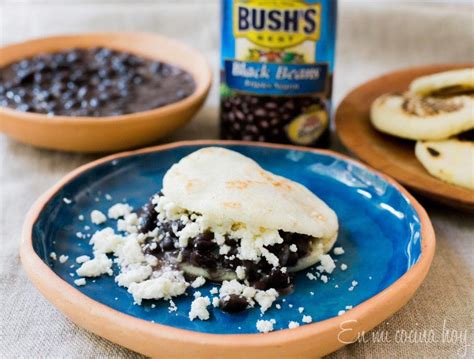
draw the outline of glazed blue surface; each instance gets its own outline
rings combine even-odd
[[[188,317],[193,291],[189,289],[189,296],[174,299],[178,307],[178,312],[168,313],[168,302],[148,301],[141,306],[134,305],[131,295],[114,283],[113,277],[104,276],[76,289],[93,299],[119,311],[139,318],[179,328],[208,333],[257,333],[255,324],[258,319],[276,319],[275,330],[287,328],[289,321],[301,321],[303,314],[310,315],[315,322],[337,316],[338,312],[349,305],[354,307],[382,291],[403,275],[419,259],[421,251],[419,218],[408,200],[395,188],[376,175],[353,163],[325,155],[299,151],[241,145],[226,146],[254,159],[265,169],[299,182],[306,186],[334,209],[339,218],[340,230],[336,246],[342,246],[346,252],[341,256],[332,255],[337,261],[337,268],[330,276],[327,284],[319,280],[308,280],[305,270],[295,277],[295,292],[277,299],[282,309],[277,309],[275,305],[262,316],[257,308],[238,314],[227,314],[210,307],[211,317],[208,321],[195,320],[191,322]],[[77,232],[93,234],[95,230],[108,225],[115,227],[115,220],[100,226],[91,224],[89,213],[96,208],[106,213],[108,208],[117,202],[126,201],[137,210],[155,193],[161,189],[163,175],[171,165],[181,158],[203,146],[193,145],[158,152],[135,155],[108,162],[86,171],[65,185],[47,204],[34,226],[33,235],[33,245],[36,252],[59,276],[72,285],[77,276],[74,271],[79,267],[74,260],[77,256],[93,254],[87,240],[75,237]],[[58,261],[54,261],[48,256],[51,251],[69,256],[69,260],[62,264]],[[214,285],[207,284],[198,289],[203,295],[209,295],[209,291]],[[345,272],[339,268],[343,262],[349,267]],[[354,280],[359,283],[353,290],[349,290]],[[63,201],[64,196],[73,202],[69,205]],[[302,315],[298,312],[298,307],[305,307]],[[110,194],[113,200],[107,200],[104,194]],[[84,215],[85,221],[79,221],[79,215]]]

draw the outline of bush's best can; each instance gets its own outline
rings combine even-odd
[[[221,101],[220,121],[221,137],[225,139],[260,141],[316,146],[327,146],[328,140],[335,44],[337,2],[332,0],[222,0],[221,83],[220,91]]]

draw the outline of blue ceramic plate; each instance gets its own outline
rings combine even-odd
[[[193,290],[189,290],[189,296],[175,299],[178,311],[168,313],[168,302],[148,301],[141,306],[134,305],[132,296],[114,283],[113,277],[104,276],[76,289],[91,299],[130,316],[176,328],[204,333],[227,334],[256,333],[256,320],[261,319],[276,319],[275,330],[286,329],[290,320],[301,322],[303,315],[310,315],[314,323],[338,316],[339,311],[354,308],[385,290],[406,273],[419,261],[422,251],[420,217],[411,200],[393,184],[356,162],[328,152],[319,152],[283,147],[228,143],[219,143],[219,145],[239,152],[255,160],[265,169],[303,184],[329,205],[337,214],[341,226],[336,246],[343,246],[345,254],[332,256],[337,260],[337,269],[330,275],[327,283],[308,279],[306,270],[296,275],[294,292],[279,298],[272,308],[262,316],[257,308],[237,314],[228,314],[212,307],[210,321],[188,320]],[[77,256],[93,254],[88,241],[77,237],[76,233],[90,234],[105,226],[116,226],[111,220],[100,226],[91,223],[89,214],[94,208],[106,212],[109,207],[117,202],[127,202],[137,210],[155,193],[161,189],[163,176],[170,166],[188,154],[207,145],[193,142],[172,147],[158,148],[149,152],[130,153],[78,170],[44,199],[41,209],[31,222],[31,241],[34,252],[54,273],[71,286],[78,277],[75,272],[78,266],[74,260]],[[65,264],[50,258],[50,252],[70,257]],[[198,289],[204,295],[209,295],[209,291],[214,285],[208,284]],[[340,270],[343,263],[348,266],[346,271]],[[64,198],[70,199],[72,203],[66,203]],[[301,314],[299,307],[305,308]]]

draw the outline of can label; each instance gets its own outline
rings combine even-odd
[[[286,142],[309,145],[315,143],[323,133],[327,132],[328,125],[334,52],[336,9],[336,1],[330,0],[223,0],[222,15],[221,78],[221,136],[226,138],[275,142]]]

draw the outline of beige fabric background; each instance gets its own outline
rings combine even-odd
[[[18,252],[21,225],[27,209],[38,196],[66,173],[95,157],[40,150],[0,137],[0,357],[10,358],[17,357],[133,357],[138,355],[83,330],[66,319],[37,292],[21,269]],[[336,104],[354,86],[374,76],[389,70],[418,64],[474,61],[474,9],[467,0],[449,4],[425,1],[342,1],[340,5],[339,33],[335,82],[335,96]],[[473,264],[474,216],[422,200],[431,216],[437,236],[437,251],[432,268],[426,280],[409,304],[387,322],[380,325],[376,331],[387,339],[383,342],[376,342],[368,335],[364,344],[352,344],[330,356],[334,358],[355,357],[440,358],[473,357]],[[130,30],[155,31],[178,38],[198,48],[207,55],[217,75],[219,31],[219,5],[217,0],[120,1],[54,0],[0,1],[0,42],[4,44],[46,34],[69,32],[111,30]],[[217,87],[215,83],[206,105],[193,122],[180,132],[162,141],[196,138],[212,138],[217,136]]]

